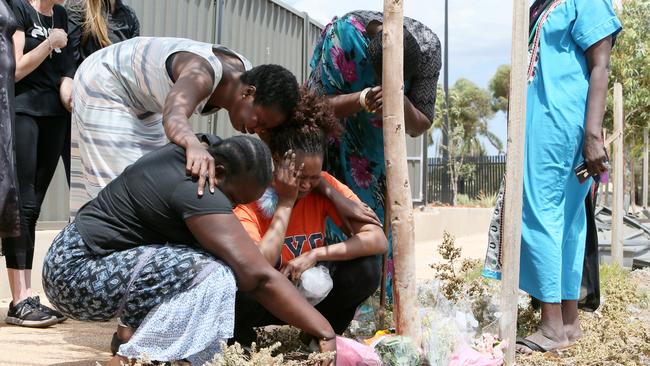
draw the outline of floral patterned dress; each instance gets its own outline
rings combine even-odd
[[[369,39],[365,27],[372,21],[383,22],[383,14],[379,12],[363,11],[354,11],[339,18],[335,18],[326,26],[317,42],[310,64],[312,70],[308,82],[309,87],[324,95],[337,95],[354,93],[381,84],[381,80],[376,80],[374,69],[367,53]],[[344,132],[339,139],[330,139],[325,160],[325,170],[344,183],[383,220],[386,185],[386,175],[382,123],[382,116],[362,111],[356,114],[343,119]],[[416,108],[433,120],[437,82],[440,69],[440,43],[435,33],[418,21],[405,17],[404,22],[405,30],[411,33],[416,39],[422,52],[419,65],[408,65],[407,59],[405,67],[417,67],[416,76],[406,82],[406,95]],[[342,242],[346,237],[339,228],[329,221],[326,234],[328,243]],[[389,259],[389,287],[392,264]]]

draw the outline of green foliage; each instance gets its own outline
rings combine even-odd
[[[611,66],[610,87],[613,88],[613,83],[618,82],[623,84],[626,146],[630,147],[630,153],[634,156],[640,156],[643,140],[643,128],[650,125],[650,61],[648,63],[650,48],[650,0],[626,0],[622,9],[618,9],[618,15],[623,25],[623,31],[617,36],[611,59]],[[613,103],[611,93],[608,99],[609,108],[604,122],[609,131],[612,131],[612,119]]]
[[[449,119],[450,139],[456,139],[454,153],[450,152],[450,156],[470,156],[485,155],[485,148],[479,137],[485,137],[499,152],[503,151],[503,144],[498,137],[489,131],[488,121],[494,116],[495,112],[492,107],[492,97],[488,91],[479,87],[471,81],[461,78],[449,89]],[[445,107],[444,92],[439,86],[438,93],[441,97],[437,98],[436,107],[436,117],[433,123],[433,127],[442,129],[444,118]]]
[[[494,111],[501,111],[507,114],[508,108],[509,93],[510,73],[511,65],[500,65],[497,69],[494,75],[490,81],[488,87],[492,97],[492,107]]]

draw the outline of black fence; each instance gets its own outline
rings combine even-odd
[[[463,166],[473,167],[471,174],[467,176],[458,179],[457,193],[467,195],[471,199],[475,199],[482,193],[486,195],[492,195],[497,193],[503,176],[505,172],[506,155],[491,156],[465,157],[463,161]],[[452,189],[451,181],[447,175],[448,168],[441,158],[429,158],[428,164],[427,195],[428,202],[438,202],[449,203]]]

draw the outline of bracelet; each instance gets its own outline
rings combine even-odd
[[[359,98],[359,102],[361,106],[364,110],[368,111],[368,108],[366,102],[366,97],[371,88],[367,87],[369,88],[366,88],[360,93]]]

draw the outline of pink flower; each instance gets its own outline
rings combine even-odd
[[[344,81],[349,82],[353,82],[357,80],[356,70],[356,66],[353,60],[347,60],[344,51],[339,47],[333,46],[330,51],[331,56],[334,61],[335,68],[340,72]]]
[[[367,28],[354,17],[350,17],[349,19],[351,24],[361,33],[365,33]]]
[[[365,189],[369,188],[373,180],[373,177],[369,170],[369,162],[367,158],[354,156],[350,156],[351,175],[356,184],[361,188]]]

